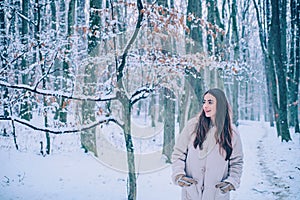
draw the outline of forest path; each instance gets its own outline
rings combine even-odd
[[[281,142],[279,137],[270,129],[276,129],[268,126],[265,127],[265,132],[262,138],[258,143],[258,156],[261,168],[260,168],[265,178],[269,182],[265,183],[270,187],[267,191],[263,191],[274,198],[271,199],[278,200],[296,200],[300,199],[300,193],[299,195],[300,187],[299,183],[300,177],[299,169],[300,159],[299,153],[300,149],[300,139],[299,134],[293,135],[294,130],[290,128],[290,133],[294,137],[292,141],[286,142]]]
[[[262,123],[246,121],[245,120],[239,128],[243,145],[244,153],[244,168],[240,188],[236,192],[232,191],[232,200],[240,200],[240,196],[244,197],[247,196],[251,199],[277,200],[286,199],[294,199],[289,196],[289,189],[290,187],[279,172],[273,167],[276,163],[281,166],[284,166],[279,162],[285,161],[289,162],[288,160],[280,159],[278,149],[272,140],[280,140],[280,139],[273,136],[274,132],[269,130],[266,122],[260,122]],[[276,141],[278,145],[281,145],[280,142]],[[252,129],[250,131],[246,129]]]

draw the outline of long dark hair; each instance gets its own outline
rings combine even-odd
[[[229,160],[232,153],[232,139],[233,131],[231,123],[231,111],[230,106],[225,95],[223,91],[217,88],[214,88],[209,90],[204,93],[203,98],[207,94],[213,95],[216,99],[216,113],[215,121],[216,131],[215,136],[221,152],[223,149],[226,153],[225,161]],[[196,128],[195,133],[196,131],[196,137],[193,144],[196,149],[198,145],[201,150],[203,147],[203,143],[206,138],[206,135],[210,128],[212,124],[211,119],[205,116],[205,114],[202,108]]]

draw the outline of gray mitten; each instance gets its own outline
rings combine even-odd
[[[235,190],[234,186],[230,183],[228,182],[221,182],[217,184],[216,183],[215,187],[220,189],[223,193],[225,193],[232,190]]]
[[[197,181],[193,179],[182,174],[180,174],[176,176],[175,180],[178,185],[182,187],[187,186],[191,186],[193,184],[197,184]]]

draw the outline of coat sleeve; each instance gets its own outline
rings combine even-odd
[[[172,180],[176,185],[175,179],[177,175],[182,174],[186,175],[185,170],[185,163],[187,155],[188,150],[188,146],[191,140],[192,133],[194,132],[195,126],[195,119],[191,119],[186,125],[179,136],[178,136],[177,140],[173,149],[173,152],[171,157],[172,165]]]
[[[232,154],[229,160],[229,176],[223,181],[231,183],[234,187],[234,189],[237,189],[239,186],[243,168],[243,153],[242,144],[241,140],[240,135],[236,129],[234,129],[233,140],[233,149]]]

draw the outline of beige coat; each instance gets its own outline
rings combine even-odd
[[[182,132],[179,136],[172,155],[172,179],[175,184],[175,177],[179,174],[183,174],[196,180],[198,183],[191,186],[182,188],[182,200],[229,200],[230,198],[229,192],[222,194],[220,189],[215,188],[215,185],[221,181],[230,182],[236,190],[239,187],[241,175],[242,174],[243,158],[242,146],[240,137],[236,130],[234,131],[232,143],[233,145],[233,151],[229,161],[225,161],[225,157],[220,153],[218,144],[213,145],[205,156],[201,156],[199,147],[195,148],[193,147],[193,143],[195,136],[195,127],[197,123],[198,117],[189,120]]]

